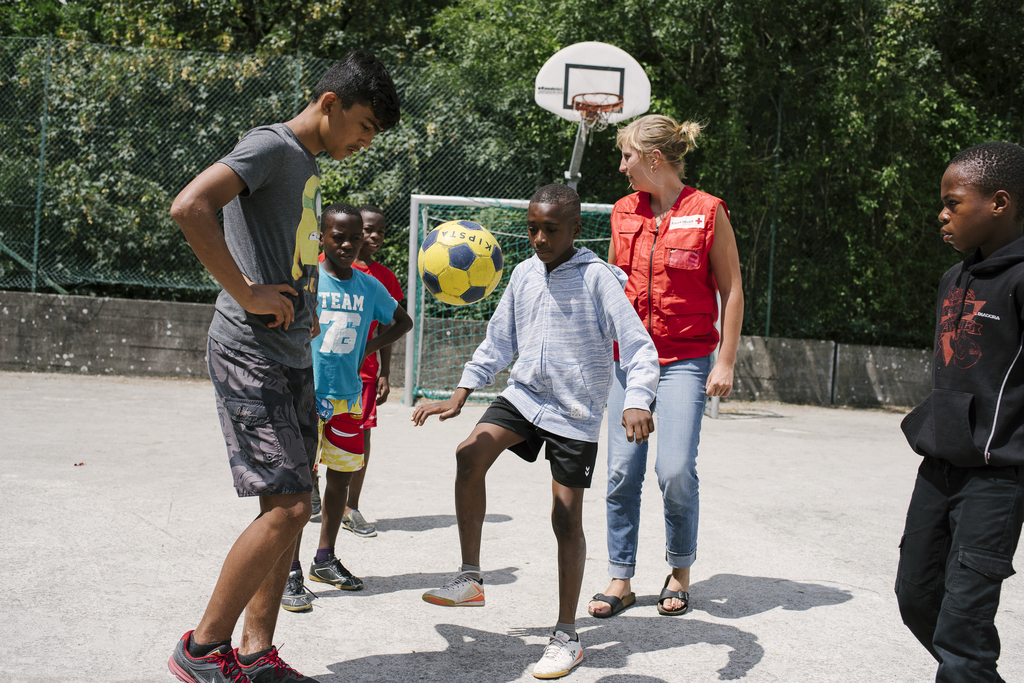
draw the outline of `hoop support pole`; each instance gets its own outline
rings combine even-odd
[[[581,176],[579,172],[587,135],[587,122],[581,118],[575,142],[569,170],[564,174],[567,180],[567,184],[571,189],[576,190]]]

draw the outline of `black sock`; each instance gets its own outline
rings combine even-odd
[[[230,650],[230,640],[217,642],[208,644],[200,644],[196,643],[192,634],[190,634],[186,647],[189,655],[194,658],[199,658],[204,657],[223,646]]]
[[[302,567],[300,562],[298,561],[293,561],[290,568],[289,572],[300,571],[301,571]]]
[[[571,640],[578,640],[578,636],[575,627],[575,623],[571,624],[560,622],[556,622],[555,631],[561,631],[570,637]]]
[[[257,652],[250,655],[245,655],[238,653],[237,658],[240,664],[247,667],[253,664],[262,657],[270,653],[274,646]]]

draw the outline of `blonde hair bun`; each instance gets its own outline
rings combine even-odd
[[[683,158],[690,150],[697,147],[696,141],[704,126],[697,121],[686,121],[680,124],[670,117],[654,114],[638,118],[619,130],[616,139],[616,147],[620,149],[625,145],[638,152],[644,157],[650,157],[656,149],[660,151],[664,159],[675,168],[680,178],[685,178]]]

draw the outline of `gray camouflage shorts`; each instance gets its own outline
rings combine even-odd
[[[311,492],[318,435],[313,374],[312,368],[296,369],[257,355],[229,348],[210,338],[207,350],[208,364],[216,395],[217,410],[228,451],[229,462],[237,494],[241,497]]]

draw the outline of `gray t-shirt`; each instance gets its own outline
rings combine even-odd
[[[235,171],[246,184],[246,189],[223,209],[225,239],[230,252],[244,275],[257,284],[290,284],[300,295],[292,299],[296,316],[286,332],[281,325],[270,329],[267,325],[274,317],[247,313],[225,290],[220,293],[208,336],[228,347],[262,356],[294,368],[311,366],[310,332],[315,311],[315,293],[317,284],[321,203],[319,171],[315,158],[285,124],[253,128],[238,142],[233,151],[219,161]]]

